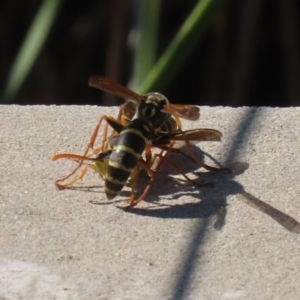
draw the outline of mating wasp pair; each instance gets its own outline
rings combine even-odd
[[[70,187],[84,176],[88,169],[92,169],[99,173],[105,180],[105,191],[107,199],[112,199],[119,194],[130,177],[131,181],[131,196],[127,201],[132,208],[145,198],[162,165],[166,163],[178,171],[189,181],[200,186],[207,185],[195,182],[184,174],[168,158],[169,153],[173,152],[182,155],[210,171],[224,170],[209,166],[198,160],[192,149],[191,144],[201,141],[220,141],[222,134],[217,130],[202,128],[182,131],[180,118],[191,120],[198,120],[200,115],[198,107],[190,105],[171,105],[165,96],[155,92],[144,95],[140,95],[123,86],[105,77],[94,75],[89,78],[89,85],[93,87],[128,100],[122,105],[117,119],[107,116],[101,117],[93,133],[87,148],[82,156],[74,154],[66,153],[56,155],[51,159],[55,160],[66,158],[77,161],[78,165],[70,174],[55,182],[56,186],[61,189]],[[135,190],[141,170],[146,171],[150,178],[150,182],[140,197],[135,200]],[[106,121],[101,146],[89,154],[90,150],[94,148],[95,141],[103,121]],[[84,161],[91,161],[95,163],[85,167],[78,177],[67,183],[61,183],[71,177],[82,165]],[[186,144],[189,154],[184,153],[179,148]],[[155,147],[161,150],[160,153],[152,154],[151,147]],[[108,124],[114,130],[108,137]]]

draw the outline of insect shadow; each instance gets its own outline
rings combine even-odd
[[[215,229],[220,230],[225,225],[227,210],[227,197],[235,195],[241,200],[250,206],[262,212],[270,217],[287,230],[293,233],[300,233],[300,223],[290,216],[270,205],[252,195],[245,190],[242,184],[234,180],[235,177],[243,173],[248,169],[249,165],[244,162],[235,162],[228,166],[233,172],[226,174],[207,172],[193,172],[204,182],[209,182],[213,183],[213,188],[200,188],[196,186],[186,185],[182,185],[174,184],[167,174],[163,174],[167,170],[163,170],[161,175],[164,179],[162,183],[160,180],[157,190],[153,189],[149,194],[146,201],[150,201],[156,205],[152,207],[143,208],[141,207],[135,207],[127,211],[133,214],[168,219],[177,218],[181,219],[206,218],[214,218],[214,225]],[[172,200],[177,199],[183,196],[192,196],[200,201],[190,203],[178,204],[162,205],[152,200],[157,199],[157,195],[166,195],[172,193]],[[208,157],[220,166],[220,165],[213,157],[198,149],[202,154]],[[188,167],[192,166],[183,162]]]
[[[193,185],[184,179],[171,177],[179,173],[166,165],[159,172],[147,197],[144,201],[154,205],[146,208],[140,206],[131,208],[126,212],[138,215],[169,219],[177,218],[180,219],[196,219],[214,218],[214,226],[218,231],[225,225],[227,210],[227,198],[233,195],[237,195],[239,199],[243,201],[250,206],[266,214],[289,231],[295,233],[300,233],[300,223],[288,215],[280,211],[245,191],[244,186],[233,179],[243,173],[248,169],[249,165],[244,162],[235,162],[228,166],[232,171],[231,173],[217,172],[205,172],[197,171],[198,167],[194,162],[184,159],[178,159],[178,155],[170,154],[169,158],[184,174],[192,173],[198,177],[197,180],[203,183],[213,183],[212,188]],[[96,205],[111,205],[122,204],[126,198],[130,195],[129,191],[124,190],[120,194],[121,199],[107,201],[89,200],[90,203]],[[70,189],[88,192],[105,194],[104,193],[102,184],[95,186],[71,187]],[[199,159],[203,160],[206,156],[219,167],[223,167],[214,157],[197,147],[193,147],[193,150]],[[142,171],[137,192],[139,194],[149,182],[149,178]],[[198,200],[197,202],[178,204],[174,204],[174,200],[181,198],[183,196],[191,196]],[[159,201],[159,197],[164,197],[164,202],[166,202],[171,194],[171,205],[163,204]],[[125,209],[122,206],[118,208]]]
[[[185,161],[177,163],[181,170],[187,173],[193,172],[197,177],[197,181],[204,183],[212,183],[213,187],[200,187],[180,180],[170,177],[170,171],[167,167],[162,170],[147,198],[145,201],[153,203],[153,207],[141,208],[143,207],[137,207],[132,208],[127,212],[139,215],[170,219],[174,218],[185,219],[216,217],[214,225],[215,229],[220,229],[224,226],[226,217],[227,197],[229,195],[238,193],[243,189],[241,185],[233,180],[235,173],[218,173],[195,171],[195,164]],[[181,204],[174,204],[174,201],[184,196],[191,196],[198,201]],[[161,204],[157,200],[158,196],[168,198],[163,200],[166,202],[171,194],[170,200],[172,204]],[[249,167],[246,163],[243,171]],[[219,167],[221,165],[214,160]],[[196,156],[199,157],[199,152]],[[173,159],[171,155],[170,160]]]

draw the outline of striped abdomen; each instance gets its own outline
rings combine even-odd
[[[177,124],[175,119],[170,115],[170,116],[159,128],[155,129],[154,139],[155,137],[155,139],[159,139],[159,138],[169,134],[177,130],[178,128]]]
[[[108,199],[113,199],[117,195],[118,195],[126,183],[130,175],[138,165],[138,161],[146,147],[152,133],[152,127],[147,121],[137,118],[124,127],[117,139],[117,143],[115,145],[111,154],[105,180],[105,192]]]

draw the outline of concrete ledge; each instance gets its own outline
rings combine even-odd
[[[128,213],[116,207],[123,204],[126,193],[110,202],[105,199],[103,184],[95,173],[88,174],[78,189],[58,191],[52,182],[69,172],[75,164],[70,161],[51,162],[52,155],[62,152],[83,153],[92,131],[100,116],[106,114],[116,116],[118,108],[66,106],[57,107],[35,106],[0,106],[1,185],[0,196],[1,211],[0,260],[0,299],[173,299],[300,299],[300,246],[299,223],[295,220],[300,220],[300,108],[245,108],[202,107],[200,122],[183,122],[183,129],[206,127],[220,130],[223,134],[223,143],[204,143],[197,145],[214,160],[233,169],[233,174],[208,174],[174,155],[170,158],[192,177],[214,183],[214,189],[200,189],[177,179],[183,178],[165,166],[145,201]],[[206,162],[213,165],[214,161],[207,157]],[[196,149],[200,159],[204,153]]]

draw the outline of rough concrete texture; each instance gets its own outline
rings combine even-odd
[[[0,202],[1,206],[0,265],[0,300],[23,299],[168,299],[172,300],[191,299],[300,299],[300,237],[299,233],[300,207],[300,108],[245,108],[201,107],[201,119],[196,122],[183,122],[183,129],[206,127],[220,130],[223,134],[223,142],[202,142],[194,149],[198,157],[202,159],[205,152],[205,161],[212,166],[218,163],[233,169],[233,174],[212,174],[199,169],[196,165],[177,155],[173,155],[169,158],[192,178],[214,184],[213,188],[200,188],[186,183],[181,175],[165,165],[160,172],[146,200],[133,210],[126,212],[117,207],[123,205],[128,193],[124,192],[113,201],[106,201],[102,181],[96,173],[91,172],[72,190],[56,190],[53,181],[69,173],[77,163],[65,160],[51,162],[52,155],[62,152],[83,153],[90,136],[100,116],[104,114],[116,116],[118,108],[59,106],[0,106],[0,171],[1,177]],[[140,189],[144,188],[147,181],[145,177],[140,184]]]

